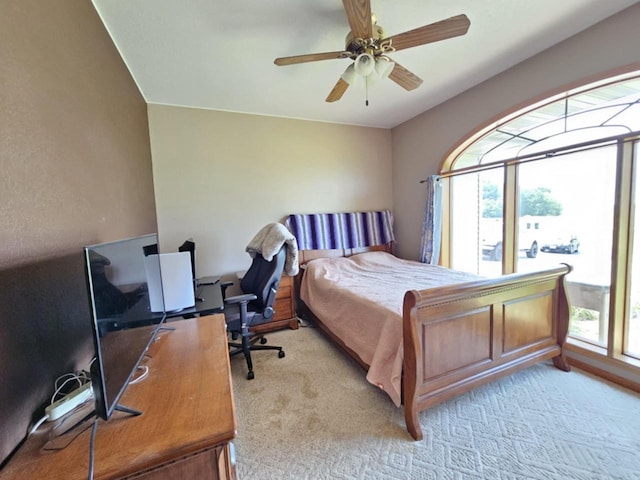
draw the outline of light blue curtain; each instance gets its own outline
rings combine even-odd
[[[442,188],[439,176],[433,175],[425,180],[426,186],[426,200],[421,242],[420,251],[420,262],[435,265],[438,263],[440,254],[442,225]]]

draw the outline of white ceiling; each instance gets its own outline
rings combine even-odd
[[[408,92],[389,79],[369,88],[369,106],[365,106],[365,88],[350,87],[339,102],[326,103],[325,99],[350,61],[339,59],[279,67],[272,62],[277,57],[342,50],[349,29],[341,0],[92,0],[95,6],[147,102],[219,110],[387,128],[393,127],[639,1],[630,0],[372,0],[372,10],[389,36],[463,13],[470,19],[471,25],[466,35],[397,52],[390,56],[425,81],[418,89]]]

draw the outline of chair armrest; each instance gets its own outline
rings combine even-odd
[[[254,294],[239,294],[241,295],[237,295],[230,297],[224,299],[225,303],[232,304],[244,303],[248,303],[249,301],[256,300],[257,296]]]
[[[234,283],[233,281],[221,281],[220,283],[221,291],[223,298],[223,300],[226,296],[226,292],[229,287],[235,284]]]

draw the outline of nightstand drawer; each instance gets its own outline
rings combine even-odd
[[[283,285],[281,284],[278,289],[278,291],[276,295],[276,301],[279,300],[288,300],[292,299],[292,286],[288,285]]]
[[[293,286],[292,277],[286,276],[281,277],[281,278],[274,304],[275,313],[274,320],[283,320],[292,318],[294,315]]]
[[[288,319],[293,317],[293,311],[290,299],[288,298],[283,298],[281,299],[276,299],[274,303],[274,307],[275,313],[272,320],[283,320]]]
[[[263,333],[274,330],[285,328],[297,329],[299,325],[295,314],[293,284],[293,277],[287,276],[282,276],[279,285],[275,300],[273,305],[275,313],[271,321],[261,324],[253,326],[250,330],[256,333]],[[237,277],[241,278],[240,273]]]

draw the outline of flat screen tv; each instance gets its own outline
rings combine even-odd
[[[84,247],[96,356],[90,368],[95,401],[96,414],[106,421],[116,409],[139,414],[131,407],[120,405],[119,400],[135,373],[148,348],[165,319],[164,309],[160,312],[151,310],[148,285],[161,281],[159,256],[152,253],[157,253],[157,233],[144,236]]]

